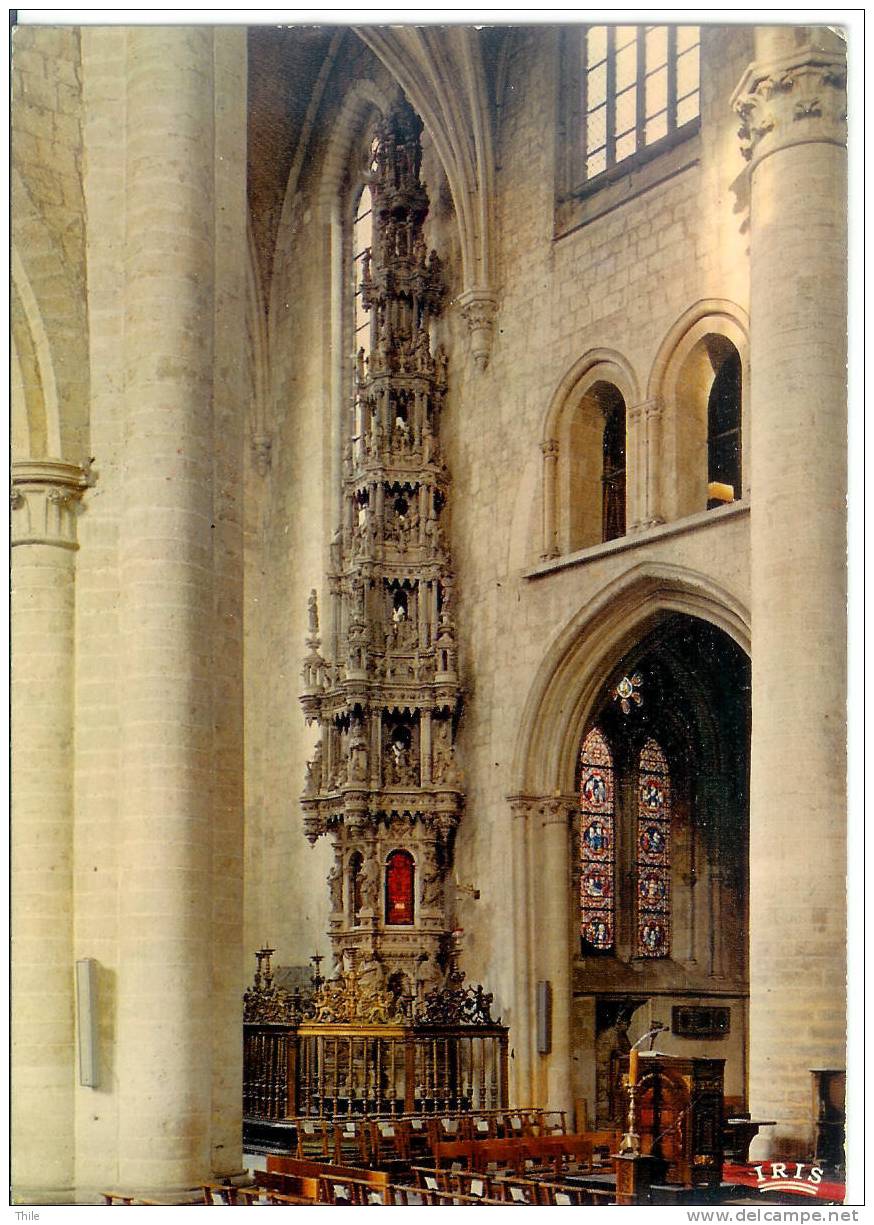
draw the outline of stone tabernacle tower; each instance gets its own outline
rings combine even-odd
[[[422,238],[429,199],[420,178],[422,122],[405,102],[388,115],[375,142],[372,181],[372,243],[362,259],[361,305],[369,314],[369,344],[358,348],[354,396],[344,430],[342,522],[331,545],[329,640],[333,645],[333,662],[322,657],[316,594],[311,594],[302,704],[308,722],[317,721],[322,732],[307,773],[303,804],[306,831],[311,843],[324,834],[332,837],[336,859],[328,877],[331,900],[330,936],[336,961],[344,973],[353,969],[359,986],[409,999],[439,988],[455,965],[446,887],[463,800],[454,744],[460,701],[452,591],[453,575],[447,540],[449,477],[439,446],[439,420],[446,390],[446,356],[441,348],[432,353],[429,323],[440,309],[444,293],[440,262]]]

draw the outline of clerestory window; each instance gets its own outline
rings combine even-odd
[[[600,25],[587,27],[583,34],[581,52],[583,179],[587,185],[636,155],[650,155],[693,130],[700,112],[699,49],[699,27],[693,26]]]

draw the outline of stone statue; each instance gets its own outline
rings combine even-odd
[[[443,898],[443,873],[437,865],[433,864],[432,869],[428,874],[423,876],[421,891],[421,905],[423,910],[438,909],[442,906]]]
[[[331,901],[331,906],[332,912],[338,912],[342,911],[343,874],[341,864],[336,858],[334,864],[327,876]]]
[[[313,760],[306,762],[306,771],[305,794],[310,795],[318,794],[321,790],[323,769],[322,760],[322,744],[320,740],[316,745]]]
[[[319,625],[317,595],[316,589],[312,589],[307,603],[308,619],[308,627],[310,636],[318,636],[319,632]]]
[[[374,913],[378,913],[379,905],[379,888],[380,884],[378,866],[374,859],[368,858],[362,868],[361,881],[361,907],[362,911],[368,910]]]
[[[349,776],[352,781],[366,781],[368,776],[368,755],[367,740],[361,722],[357,720],[352,725],[350,740],[350,763]]]

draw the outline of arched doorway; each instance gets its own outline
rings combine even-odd
[[[666,612],[607,672],[581,731],[576,792],[579,800],[571,825],[570,849],[573,902],[571,1040],[576,1098],[586,1100],[590,1120],[602,1127],[619,1126],[618,1057],[657,1019],[667,1027],[659,1048],[681,1055],[706,1055],[726,1059],[726,1096],[746,1098],[745,1063],[749,974],[747,953],[750,678],[748,656],[720,628],[684,613]]]
[[[610,1063],[610,1050],[599,1052],[605,1031],[628,1019],[627,1035],[633,1042],[651,1016],[672,1024],[674,1002],[703,1008],[729,994],[735,1002],[728,1095],[742,1098],[745,1086],[747,869],[745,859],[737,860],[740,884],[736,889],[709,848],[717,833],[724,833],[732,851],[746,844],[747,816],[746,781],[749,735],[749,615],[737,597],[696,570],[648,562],[624,573],[575,614],[547,649],[524,706],[518,732],[516,788],[509,797],[512,820],[514,913],[537,915],[536,938],[522,921],[514,922],[515,1014],[518,1020],[514,1089],[517,1095],[569,1111],[584,1100],[593,1120],[608,1094],[596,1086],[596,1065]],[[584,738],[612,703],[607,723],[630,719],[637,731],[627,744],[618,744],[619,818],[625,822],[621,863],[611,871],[623,895],[618,947],[599,955],[582,949],[580,938],[580,824],[581,750]],[[636,942],[641,936],[630,852],[635,845],[634,763],[649,735],[663,751],[675,790],[678,843],[672,861],[671,887],[681,920],[669,956],[639,956]],[[552,1024],[548,1052],[540,1049],[534,1000],[538,981],[552,984]],[[625,717],[613,692],[636,672],[644,673],[643,702]],[[724,982],[718,965],[727,945],[744,953],[731,982]],[[719,806],[726,796],[739,794],[738,817],[725,816]],[[724,907],[720,897],[724,886],[743,898],[743,906]],[[715,1053],[702,1036],[700,1053]],[[729,835],[732,819],[743,837]],[[730,920],[743,925],[729,937]],[[743,781],[738,793],[732,771]],[[715,932],[713,952],[706,943]],[[727,937],[720,947],[719,926]],[[529,865],[536,854],[538,871]]]

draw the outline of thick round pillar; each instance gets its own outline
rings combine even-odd
[[[213,613],[212,548],[214,176],[213,32],[207,27],[132,27],[127,34],[125,409],[125,501],[119,538],[121,649],[125,680],[120,706],[122,792],[119,819],[119,948],[116,1079],[119,1093],[118,1184],[126,1188],[172,1193],[195,1185],[210,1174],[211,1033],[211,838],[213,709],[211,675]]]
[[[751,166],[751,511],[752,701],[750,885],[750,1104],[754,1117],[777,1119],[753,1153],[804,1156],[811,1154],[811,1068],[845,1066],[845,733],[846,258],[845,66],[841,50],[822,50],[814,44],[833,35],[784,29],[761,31],[756,62],[749,68],[734,97]]]
[[[73,1108],[75,1079],[72,881],[73,808],[72,728],[74,661],[73,651],[76,502],[85,482],[80,468],[56,461],[23,461],[13,464],[11,580],[11,733],[12,820],[11,825],[11,983],[14,1006],[11,1015],[12,1180],[16,1203],[41,1202],[47,1190],[54,1198],[73,1185]]]

